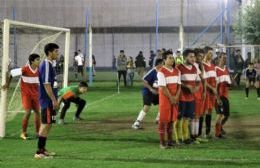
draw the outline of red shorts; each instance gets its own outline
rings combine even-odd
[[[204,111],[204,100],[202,99],[195,99],[195,117],[198,118],[202,116]]]
[[[159,120],[161,122],[168,122],[177,121],[178,115],[178,105],[170,105],[168,106],[159,106],[160,117]]]
[[[38,96],[34,96],[23,94],[22,95],[22,104],[25,111],[32,110],[39,112],[40,108],[39,103]]]
[[[216,102],[215,94],[214,96],[211,92],[210,94],[207,90],[205,101],[204,104],[204,110],[202,111],[207,112],[212,112],[212,111],[215,106],[215,100]]]

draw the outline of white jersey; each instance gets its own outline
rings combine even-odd
[[[75,59],[75,60],[77,64],[77,66],[83,66],[84,62],[84,58],[82,54],[80,54],[76,56]]]

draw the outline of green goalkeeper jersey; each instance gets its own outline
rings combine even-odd
[[[62,89],[58,92],[58,96],[63,98],[66,99],[73,97],[78,97],[79,95],[79,87],[77,86],[70,86],[66,87]]]

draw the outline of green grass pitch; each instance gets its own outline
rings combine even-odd
[[[226,126],[226,130],[228,134],[227,138],[220,140],[214,139],[208,143],[196,145],[189,145],[167,150],[163,150],[159,149],[159,139],[157,131],[157,125],[153,122],[156,115],[157,107],[153,107],[151,111],[147,116],[143,125],[144,129],[136,131],[131,129],[131,125],[135,119],[142,105],[141,90],[141,83],[135,83],[134,87],[125,88],[121,87],[121,91],[118,95],[115,82],[104,81],[94,82],[94,86],[89,88],[89,92],[83,97],[88,101],[88,106],[83,112],[81,116],[87,120],[79,123],[73,123],[72,119],[75,107],[72,106],[71,112],[67,113],[66,118],[67,124],[62,126],[54,124],[51,133],[48,139],[47,149],[58,153],[53,160],[35,160],[33,157],[37,143],[36,139],[24,141],[19,138],[21,127],[21,120],[22,114],[20,113],[11,121],[7,123],[6,138],[0,140],[0,168],[33,168],[37,167],[42,168],[63,168],[68,167],[72,168],[89,167],[133,168],[148,167],[199,167],[260,167],[260,101],[256,101],[256,93],[252,90],[249,100],[244,100],[244,94],[243,90],[232,90],[230,93],[231,113],[231,117]],[[33,136],[34,135],[33,116],[31,116],[31,121],[28,129],[28,133]]]

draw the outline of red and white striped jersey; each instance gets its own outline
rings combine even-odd
[[[21,85],[20,83],[21,89],[21,94],[31,96],[38,96],[39,88],[39,75],[38,68],[34,70],[33,70],[29,64],[28,64],[20,68],[19,68],[11,70],[11,76],[15,77],[16,76],[21,76]]]
[[[219,96],[223,96],[227,98],[228,98],[228,94],[229,86],[231,83],[231,81],[228,69],[227,67],[223,67],[225,68],[223,69],[220,67],[216,66],[217,83],[218,85],[218,94]]]
[[[204,89],[202,81],[198,81],[200,82],[199,83],[200,87],[198,91],[194,93],[194,98],[197,99],[201,100],[203,96],[203,93]],[[204,79],[203,76],[204,72],[200,70],[199,65],[198,63],[194,63],[194,65],[196,68],[199,76],[201,80],[202,80],[201,77]]]
[[[212,86],[215,87],[216,87],[216,76],[215,65],[211,63],[209,64],[204,62],[203,64],[204,70],[204,74],[203,76],[207,83]]]
[[[175,68],[171,69],[165,68],[167,67],[162,67],[159,71],[157,75],[158,81],[158,87],[163,86],[167,87],[171,95],[176,95],[178,87],[181,83],[180,77],[180,73],[179,70]],[[168,106],[169,105],[171,104],[168,97],[165,96],[162,89],[160,87],[159,89],[159,102],[164,104]]]
[[[186,85],[190,85],[190,86],[194,87],[196,86],[196,82],[201,81],[201,80],[198,73],[197,68],[193,65],[187,66],[183,64],[179,64],[181,65],[178,65],[178,68],[181,73],[181,80],[182,84]],[[193,101],[194,99],[194,95],[186,88],[182,87],[180,98],[180,101]]]

